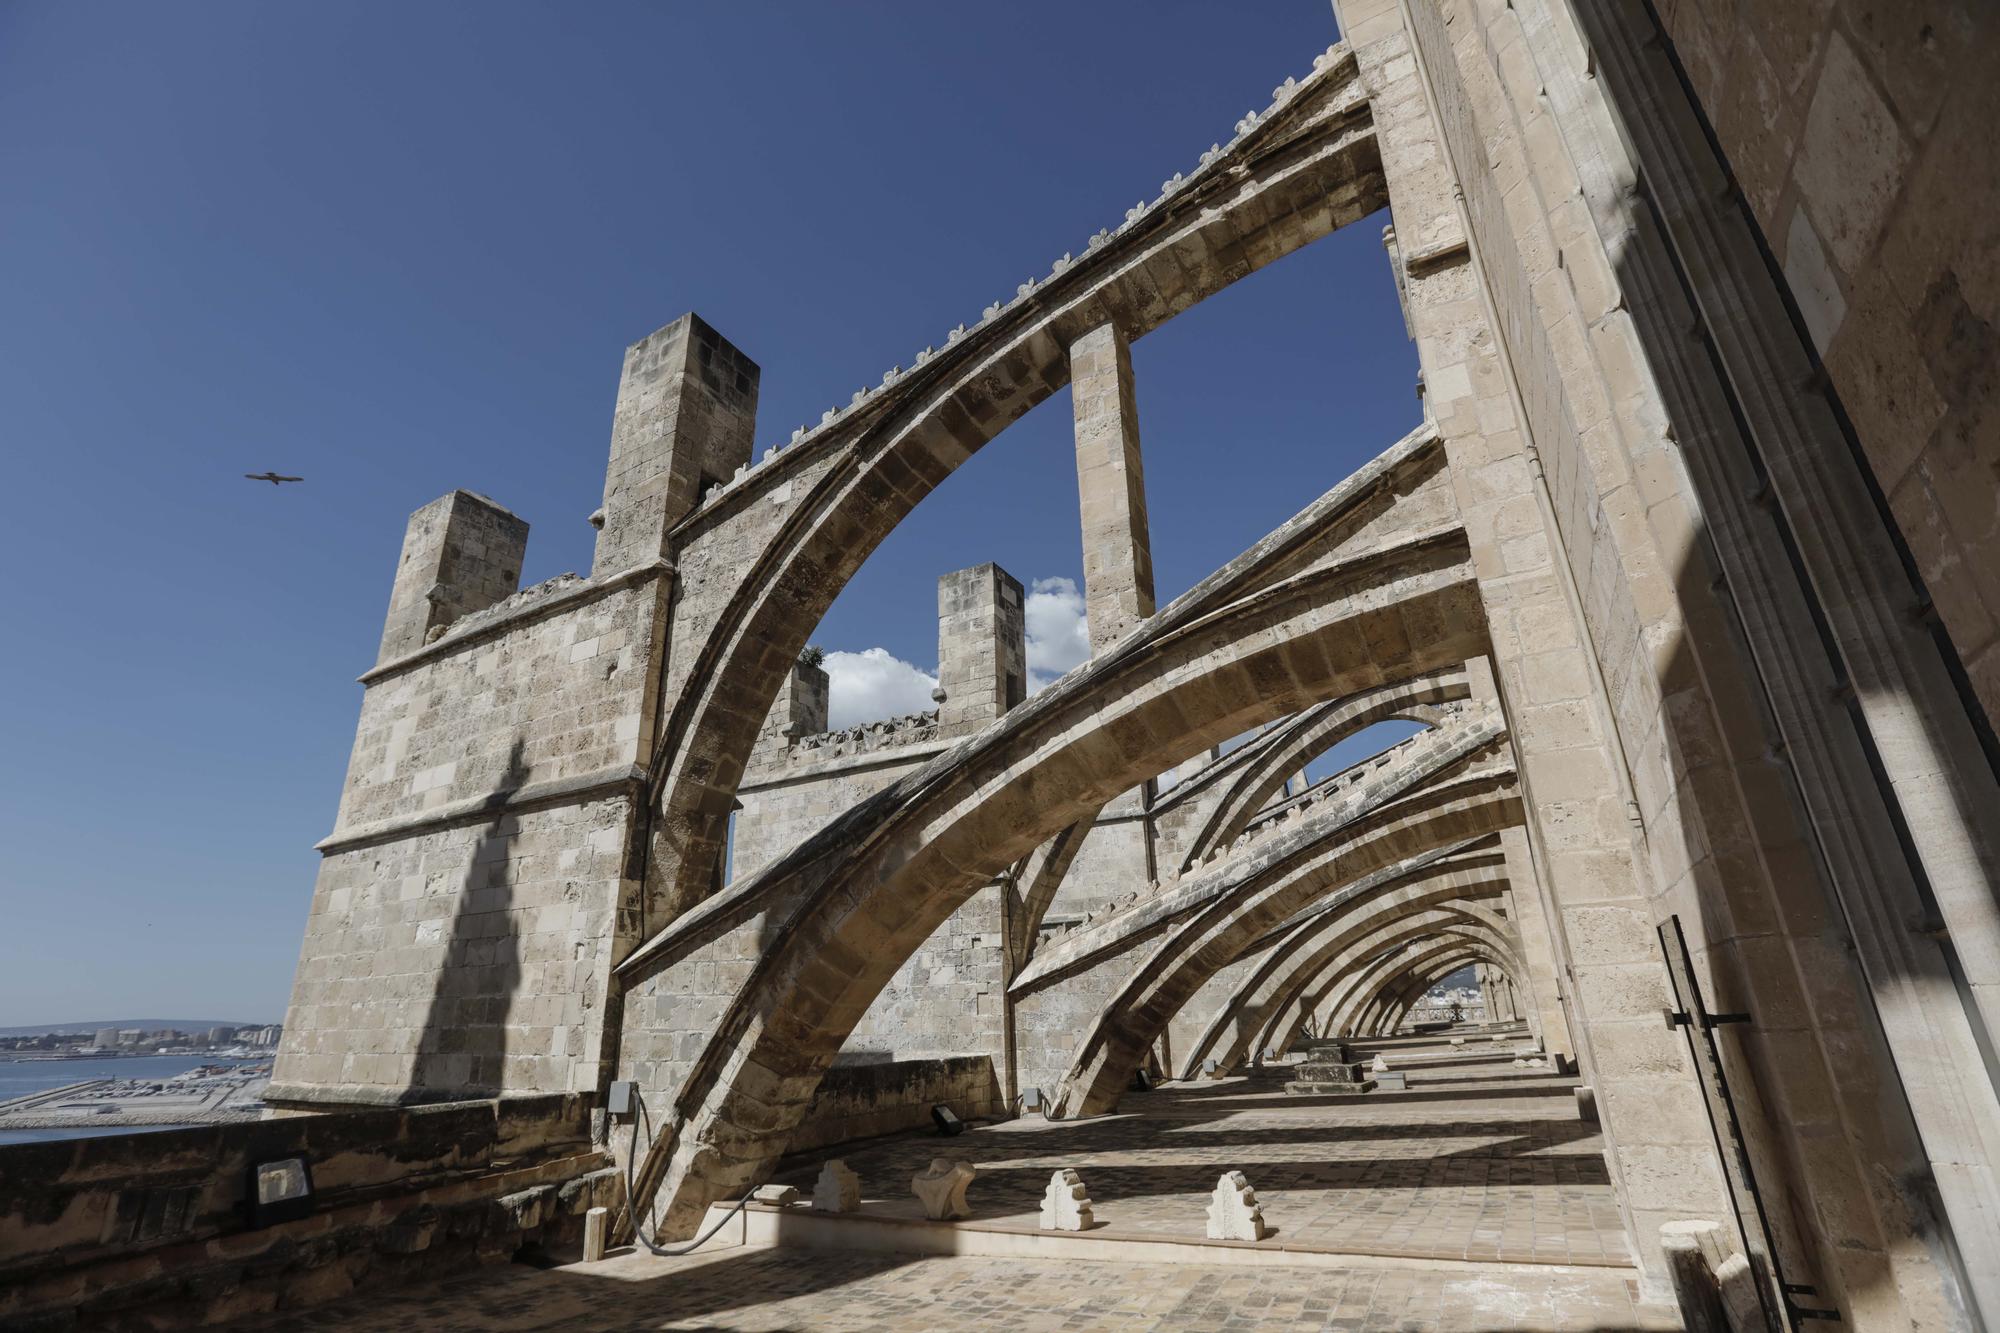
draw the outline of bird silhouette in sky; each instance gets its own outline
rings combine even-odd
[[[282,483],[293,482],[301,482],[304,478],[296,476],[289,476],[278,474],[274,471],[268,471],[262,474],[244,474],[245,479],[261,481],[267,481],[276,486]]]

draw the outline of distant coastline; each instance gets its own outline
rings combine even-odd
[[[29,1037],[57,1034],[88,1035],[104,1029],[124,1029],[202,1031],[220,1027],[231,1028],[260,1027],[270,1025],[277,1020],[246,1021],[210,1019],[119,1018],[91,1021],[76,1021],[54,1024],[0,1026],[0,1037]]]
[[[0,1060],[0,1145],[252,1120],[264,1114],[260,1097],[268,1079],[268,1054],[237,1056],[198,1054],[146,1055],[129,1053]]]

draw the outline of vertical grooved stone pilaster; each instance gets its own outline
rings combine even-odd
[[[1128,341],[1116,324],[1105,324],[1082,335],[1070,347],[1076,454],[1080,493],[1087,621],[1093,653],[1100,652],[1155,612],[1154,583],[1132,367]]]

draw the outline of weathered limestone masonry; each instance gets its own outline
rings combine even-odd
[[[1026,698],[1025,598],[1021,584],[996,565],[986,564],[945,576],[939,582],[939,687],[944,696],[939,705],[939,725],[944,736],[954,739],[978,731]]]
[[[1666,1220],[1719,1213],[1727,1205],[1691,1069],[1656,1016],[1670,1006],[1620,791],[1624,788],[1568,587],[1553,561],[1519,418],[1470,256],[1452,177],[1397,9],[1385,4],[1373,22],[1343,5],[1343,25],[1372,79],[1378,132],[1382,135],[1409,315],[1423,362],[1426,410],[1443,432],[1494,640],[1494,657],[1521,773],[1531,843],[1540,843],[1539,870],[1569,945],[1574,1024],[1586,1073],[1615,1113],[1606,1115],[1607,1158],[1644,1261],[1652,1247],[1643,1243]],[[1614,1115],[1620,1104],[1635,1108],[1627,1122]]]
[[[1033,1084],[1062,1116],[1113,1110],[1143,1064],[1186,1077],[1252,1065],[1300,1037],[1391,1032],[1441,974],[1474,963],[1489,1005],[1590,1084],[1613,1184],[1646,1286],[1666,1291],[1663,1226],[1721,1224],[1776,1329],[1810,1305],[1860,1328],[1975,1328],[2000,1316],[1999,801],[1991,711],[2000,683],[1994,448],[1995,160],[1984,136],[2000,22],[1946,2],[1919,25],[1848,0],[1727,13],[1691,0],[1336,0],[1344,37],[1146,204],[753,462],[758,367],[692,315],[626,353],[593,572],[515,591],[527,527],[490,501],[460,491],[413,515],[308,927],[273,1095],[299,1108],[564,1093],[574,1140],[610,1079],[633,1079],[647,1108],[633,1225],[685,1236],[710,1203],[762,1182],[786,1149],[905,1123],[935,1096],[1001,1115]],[[1422,424],[1183,596],[1155,607],[1130,343],[1248,273],[1388,207],[1390,261],[1422,370]],[[818,621],[884,536],[965,459],[1066,383],[1072,385],[1092,660],[1028,698],[1021,585],[989,564],[941,580],[938,711],[829,733],[825,674],[798,661]],[[1422,734],[1319,784],[1301,780],[1315,755],[1385,717],[1422,722]]]
[[[1077,461],[1081,499],[1087,619],[1094,648],[1117,641],[1155,610],[1151,552],[1129,342],[1114,322],[1085,333],[1070,349]]]
[[[459,490],[424,507],[410,517],[377,661],[395,659],[426,645],[437,631],[465,615],[485,609],[512,595],[519,588],[519,573],[527,542],[528,524],[486,498]]]
[[[951,742],[982,729],[1026,694],[1024,589],[997,565],[986,564],[940,577],[938,650],[941,699],[936,712],[827,733],[825,672],[800,664],[774,707],[741,785],[732,841],[734,879],[746,878],[830,823],[834,817],[942,752]],[[851,1034],[841,1061],[928,1060],[983,1056],[1006,1084],[1009,1049],[1004,1021],[1006,907],[1003,886],[996,884],[968,900],[901,968]]]
[[[374,1109],[138,1134],[7,1145],[0,1156],[0,1326],[10,1330],[149,1330],[247,1320],[282,1328],[298,1310],[366,1287],[448,1276],[472,1264],[505,1262],[527,1244],[575,1244],[587,1209],[612,1205],[620,1187],[608,1155],[590,1142],[581,1099],[558,1095],[396,1110]],[[245,1209],[252,1165],[301,1154],[309,1160],[314,1190],[306,1216],[255,1225]]]
[[[1434,210],[1439,225],[1465,227],[1481,305],[1500,312],[1499,363],[1529,434],[1545,522],[1569,571],[1587,667],[1602,677],[1650,880],[1651,920],[1678,914],[1711,1008],[1750,1011],[1758,1022],[1720,1046],[1759,1178],[1792,1178],[1814,1215],[1803,1244],[1786,1209],[1772,1210],[1774,1261],[1831,1291],[1854,1318],[1950,1323],[1967,1318],[1968,1279],[1994,1272],[1992,1078],[1966,1039],[1983,1022],[1980,978],[1992,937],[1990,868],[1961,899],[1950,885],[1989,856],[1965,848],[1988,830],[1992,779],[1944,663],[1911,640],[1908,608],[1884,582],[1898,562],[1791,328],[1758,313],[1783,301],[1782,290],[1727,229],[1730,192],[1666,63],[1672,52],[1637,6],[1577,11],[1541,0],[1510,7],[1462,4],[1346,5],[1364,65],[1390,70],[1400,29],[1414,45],[1412,77],[1433,121],[1423,153],[1455,173],[1462,204]],[[1446,364],[1425,346],[1417,237],[1395,151],[1384,147],[1432,411],[1445,424]],[[1917,1124],[1849,1077],[1857,1050],[1873,1068],[1897,1061]],[[1512,708],[1557,678],[1542,670],[1509,678],[1514,644],[1495,627],[1502,691]],[[1563,911],[1569,965],[1581,972],[1580,935]],[[1644,179],[1625,156],[1625,141],[1646,151]],[[1593,1031],[1587,981],[1572,999]],[[1648,1093],[1645,1120],[1658,1133],[1660,1099]],[[1525,786],[1536,790],[1535,755],[1523,752]],[[1960,971],[1966,985],[1910,984]],[[1809,832],[1795,822],[1800,797],[1814,819]]]
[[[1996,463],[2000,463],[2000,334],[2000,196],[1993,169],[1992,125],[2000,121],[2000,92],[1990,74],[2000,12],[1967,0],[1894,14],[1851,0],[1826,0],[1759,13],[1685,4],[1661,8],[1679,67],[1693,90],[1817,353],[1986,716],[2000,715],[2000,512],[1993,502]]]
[[[724,483],[749,462],[753,446],[760,369],[699,318],[690,313],[628,349],[615,410],[611,449],[593,568],[593,577],[603,577],[669,554],[671,529],[713,488]]]
[[[360,726],[334,831],[327,840],[270,1096],[275,1102],[393,1104],[503,1093],[594,1092],[600,1087],[609,968],[643,923],[624,859],[634,803],[641,792],[666,587],[658,561],[598,581],[565,577],[509,597],[491,577],[465,578],[483,564],[517,579],[525,525],[463,492],[415,514],[398,577],[384,657],[366,676]],[[448,623],[410,617],[404,595],[460,570],[454,593],[425,603],[465,612]],[[452,517],[439,535],[439,505]],[[491,605],[470,600],[478,587]],[[512,543],[496,549],[496,530]]]

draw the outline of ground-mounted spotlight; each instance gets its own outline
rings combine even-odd
[[[255,1163],[250,1167],[247,1206],[250,1225],[255,1228],[303,1218],[313,1211],[313,1187],[308,1160],[303,1155],[296,1155]]]
[[[1141,1068],[1134,1070],[1129,1086],[1130,1091],[1144,1092],[1152,1090],[1154,1086],[1154,1080],[1147,1070]]]
[[[1040,1112],[1043,1108],[1044,1095],[1041,1088],[1037,1086],[1031,1086],[1023,1090],[1021,1097],[1023,1111]]]
[[[1219,1061],[1212,1058],[1202,1060],[1201,1071],[1204,1075],[1211,1077],[1219,1076],[1220,1072]]]
[[[938,1133],[943,1136],[956,1136],[966,1129],[965,1123],[957,1117],[948,1106],[940,1104],[931,1107],[931,1117],[937,1127]]]

